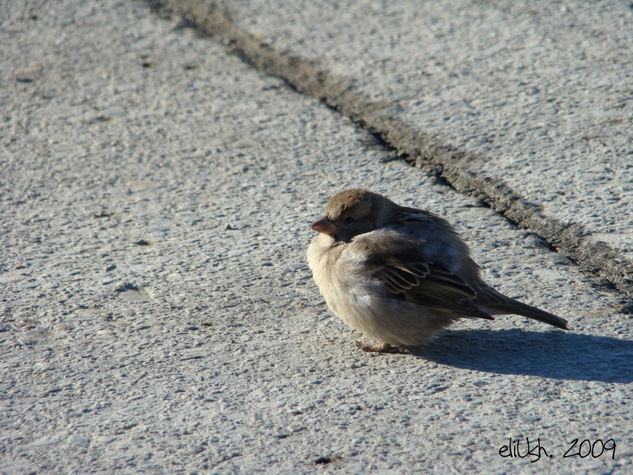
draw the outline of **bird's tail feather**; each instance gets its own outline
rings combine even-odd
[[[502,313],[522,315],[548,324],[563,329],[568,329],[567,321],[564,319],[555,315],[506,296],[489,287],[485,290],[481,304],[492,313]]]

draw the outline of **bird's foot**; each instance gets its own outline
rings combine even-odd
[[[385,343],[380,344],[378,343],[370,344],[366,344],[357,341],[355,344],[357,348],[361,349],[363,351],[371,353],[378,353],[382,354],[386,353],[395,354],[406,354],[411,353],[403,348],[395,346]]]

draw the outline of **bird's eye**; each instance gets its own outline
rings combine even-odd
[[[354,218],[352,217],[347,217],[346,219],[345,217],[344,224],[352,224],[350,223],[354,222]]]

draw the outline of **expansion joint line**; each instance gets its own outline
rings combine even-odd
[[[394,115],[396,107],[387,101],[376,101],[356,90],[351,79],[333,74],[313,60],[304,59],[276,49],[234,23],[225,7],[216,1],[208,0],[146,0],[152,9],[160,15],[177,16],[200,34],[211,37],[226,44],[257,70],[284,80],[295,91],[319,99],[365,128],[412,165],[431,169],[441,180],[462,194],[475,197],[520,227],[539,235],[553,249],[569,258],[582,269],[597,275],[608,285],[616,289],[626,297],[624,311],[633,312],[633,264],[606,243],[593,241],[589,232],[578,223],[564,223],[543,213],[539,205],[527,201],[502,180],[479,175],[463,166],[471,161],[481,159],[476,154],[457,149],[436,136],[420,131]]]

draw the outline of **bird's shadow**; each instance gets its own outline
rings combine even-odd
[[[483,330],[448,330],[440,334],[433,342],[426,346],[412,349],[412,354],[425,359],[450,366],[494,373],[531,375],[564,380],[583,380],[622,383],[633,383],[633,341],[608,337],[587,335],[561,331],[541,332],[514,330]]]

